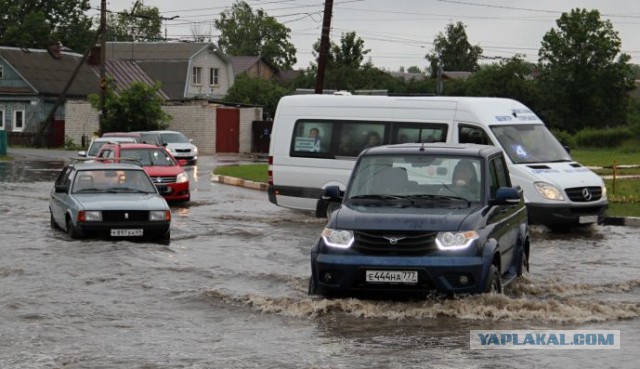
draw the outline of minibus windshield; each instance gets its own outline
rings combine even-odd
[[[490,127],[503,149],[514,164],[544,163],[555,162],[572,161],[572,159],[566,150],[543,124],[518,124],[516,125],[494,125]]]

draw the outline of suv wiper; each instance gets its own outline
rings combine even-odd
[[[364,195],[359,195],[353,196],[349,199],[354,200],[364,199],[383,200],[393,200],[404,199],[407,197],[398,195],[378,194],[366,194]]]
[[[445,195],[425,194],[417,194],[415,195],[410,195],[409,198],[413,200],[422,199],[444,200],[449,201],[453,200],[458,201],[462,201],[467,203],[467,206],[471,206],[471,202],[467,199],[462,197],[456,196]]]

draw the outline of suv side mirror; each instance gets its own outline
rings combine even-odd
[[[340,202],[342,201],[342,197],[341,192],[339,186],[338,186],[332,185],[334,186],[329,186],[325,188],[322,198],[325,201],[336,202]]]
[[[521,201],[522,197],[522,190],[518,187],[502,187],[497,189],[495,197],[491,202],[492,205],[513,205],[517,204]]]

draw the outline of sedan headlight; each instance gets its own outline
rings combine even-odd
[[[354,236],[352,231],[346,230],[339,230],[328,228],[324,228],[321,235],[326,245],[332,247],[345,249],[350,247],[354,241]]]
[[[193,153],[197,155],[198,153],[198,148],[194,146],[193,149]]]
[[[564,197],[561,192],[556,186],[543,182],[535,182],[534,185],[536,189],[543,198],[550,200],[563,201]]]
[[[77,220],[81,222],[95,222],[102,221],[102,215],[101,211],[79,211],[78,213]]]
[[[440,250],[457,250],[464,249],[470,246],[474,240],[478,239],[479,235],[474,231],[468,231],[464,232],[438,232],[436,239],[436,244]]]
[[[178,174],[176,178],[177,183],[181,183],[188,182],[189,178],[187,174],[183,172],[183,173]]]
[[[149,220],[152,221],[170,221],[171,219],[171,213],[168,209],[167,211],[150,211],[149,216]]]

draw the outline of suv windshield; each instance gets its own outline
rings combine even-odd
[[[490,127],[493,133],[496,137],[504,150],[514,164],[531,163],[541,163],[571,161],[572,159],[565,149],[549,131],[543,124],[519,124],[517,125],[496,125]]]
[[[361,159],[352,176],[353,180],[346,196],[351,201],[384,201],[402,199],[409,199],[414,202],[425,201],[442,201],[447,202],[460,200],[474,202],[482,201],[480,159],[473,157],[418,155],[372,155]]]

